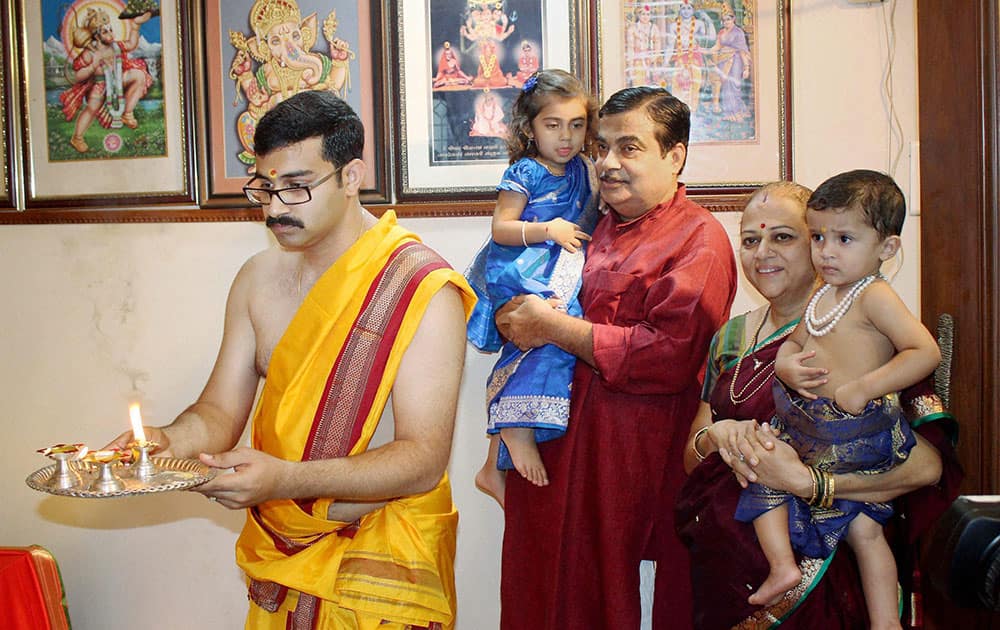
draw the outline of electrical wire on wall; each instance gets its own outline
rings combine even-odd
[[[896,172],[905,147],[905,141],[904,132],[898,114],[894,97],[893,75],[896,47],[895,15],[897,0],[889,0],[882,3],[882,23],[886,49],[886,63],[883,75],[882,92],[888,116],[887,153],[887,174],[898,181]],[[893,261],[894,265],[891,272],[887,274],[891,280],[895,278],[903,268],[903,249],[899,248]]]
[[[887,140],[888,174],[896,180],[899,161],[903,154],[905,145],[904,133],[898,115],[894,98],[893,75],[896,45],[895,15],[897,0],[889,0],[882,4],[882,12],[883,32],[885,36],[886,52],[886,65],[883,74],[883,80],[882,91],[888,114],[888,136]]]

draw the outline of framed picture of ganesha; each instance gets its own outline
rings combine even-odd
[[[25,208],[79,208],[119,206],[150,206],[194,202],[189,169],[183,50],[184,22],[177,0],[19,0],[17,21],[23,24],[20,43],[24,189],[23,196]]]
[[[247,207],[242,188],[254,173],[253,135],[258,120],[275,104],[303,90],[329,90],[349,103],[362,119],[366,132],[363,158],[368,168],[361,200],[372,203],[388,201],[389,152],[385,148],[385,114],[383,103],[381,16],[379,3],[361,0],[207,0],[200,5],[200,23],[204,32],[200,83],[204,91],[200,109],[203,127],[201,194],[202,206]]]
[[[579,11],[575,2],[566,0],[396,0],[399,84],[398,113],[397,194],[401,200],[441,199],[458,192],[466,199],[490,197],[509,160],[505,140],[511,108],[525,81],[539,68],[561,68],[587,78],[581,67]]]
[[[789,0],[599,0],[596,4],[597,81],[601,98],[606,98],[619,89],[639,85],[663,85],[690,107],[692,122],[688,158],[682,178],[693,192],[742,192],[762,183],[791,177],[791,160]]]

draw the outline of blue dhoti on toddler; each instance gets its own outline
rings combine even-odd
[[[778,379],[774,379],[773,388],[776,416],[772,423],[782,439],[794,448],[804,463],[834,474],[845,473],[877,474],[886,471],[906,459],[916,442],[900,407],[898,395],[891,394],[869,402],[865,409],[857,416],[846,413],[828,398],[807,400],[790,391]],[[835,498],[830,508],[811,507],[799,497],[770,489],[759,484],[751,484],[742,492],[736,511],[737,520],[747,522],[780,505],[788,503],[789,512],[789,530],[792,547],[803,555],[816,558],[828,558],[846,532],[850,521],[859,514],[865,514],[882,525],[894,514],[890,503],[868,503]]]

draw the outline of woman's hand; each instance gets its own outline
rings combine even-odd
[[[765,485],[775,490],[789,492],[803,498],[809,498],[812,493],[812,475],[792,446],[780,440],[772,427],[768,424],[762,424],[759,430],[759,440],[770,441],[772,447],[768,449],[756,445],[754,454],[757,460],[750,475],[745,476],[747,480]],[[741,482],[742,487],[746,487],[745,483]]]
[[[723,461],[732,469],[740,485],[745,488],[749,483],[758,479],[755,469],[760,463],[762,454],[772,451],[778,441],[772,431],[765,432],[761,429],[764,425],[758,424],[756,420],[739,421],[727,419],[712,424],[707,433],[711,436]]]
[[[739,421],[730,419],[726,419],[713,423],[706,433],[711,438],[724,462],[740,474],[745,475],[751,472],[751,467],[756,465],[758,461],[755,451],[755,444],[766,449],[773,449],[773,441],[769,437],[764,441],[760,440],[758,423],[754,420]]]

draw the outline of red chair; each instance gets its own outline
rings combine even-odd
[[[35,545],[27,547],[0,547],[0,627],[11,630],[68,630],[69,626],[65,596],[57,564],[53,556],[44,548]]]

